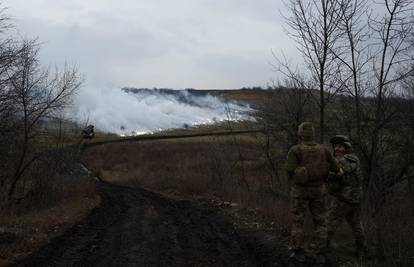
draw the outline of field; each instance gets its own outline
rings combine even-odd
[[[247,134],[243,135],[214,137],[198,137],[181,139],[145,141],[121,144],[109,144],[90,148],[84,155],[83,161],[100,177],[108,182],[135,188],[140,188],[159,193],[170,199],[187,200],[210,203],[232,220],[238,231],[251,231],[262,235],[263,240],[273,240],[268,245],[278,247],[283,239],[283,249],[287,249],[290,226],[289,199],[289,192],[285,175],[283,171],[284,161],[284,152],[283,144],[277,141],[280,137],[272,137],[269,142],[271,146],[266,150],[266,136],[262,134]],[[340,255],[342,262],[353,262],[349,228],[343,227],[338,233],[338,239],[341,245]],[[307,230],[312,230],[312,222],[307,221]],[[312,239],[312,233],[307,236]]]
[[[135,188],[142,188],[159,193],[170,199],[182,199],[212,203],[219,210],[231,218],[238,229],[251,231],[264,234],[266,240],[283,240],[285,248],[287,248],[290,225],[289,200],[289,191],[284,169],[286,146],[283,135],[277,134],[267,136],[261,132],[228,136],[192,137],[163,140],[155,140],[108,144],[89,148],[86,152],[83,159],[97,175],[106,181]],[[336,241],[339,246],[335,255],[345,266],[376,266],[399,266],[409,266],[412,261],[410,257],[413,239],[405,234],[414,230],[411,223],[414,217],[407,207],[413,200],[409,193],[400,188],[396,188],[379,219],[364,217],[363,224],[368,240],[369,257],[358,263],[352,255],[353,247],[351,230],[344,224],[337,230]],[[373,242],[378,234],[378,230],[385,239],[381,245]],[[308,238],[312,238],[312,221],[307,221]],[[381,254],[387,258],[376,257]],[[275,242],[271,246],[278,246]]]
[[[15,260],[20,260],[30,254],[34,254],[18,266],[26,266],[35,263],[50,264],[56,260],[56,266],[65,266],[74,262],[84,264],[99,261],[99,257],[104,257],[104,264],[114,265],[113,261],[122,261],[125,253],[130,253],[129,249],[116,251],[117,238],[115,232],[122,233],[131,226],[137,234],[128,237],[137,239],[134,244],[150,251],[160,244],[176,263],[183,260],[183,255],[177,252],[191,240],[185,257],[190,257],[196,264],[216,258],[215,253],[206,248],[207,254],[197,255],[197,246],[216,246],[216,239],[233,231],[238,235],[225,238],[236,238],[239,247],[228,244],[231,249],[222,249],[221,262],[228,262],[227,253],[243,255],[246,248],[255,247],[253,258],[245,259],[247,266],[257,266],[256,257],[262,258],[262,266],[271,266],[271,262],[287,263],[290,225],[289,187],[284,168],[288,144],[286,134],[275,131],[264,131],[263,126],[255,122],[227,122],[219,124],[198,126],[186,129],[172,129],[150,135],[123,138],[110,134],[97,132],[95,139],[81,141],[78,128],[73,127],[66,132],[46,135],[37,144],[57,153],[49,156],[64,166],[67,157],[60,158],[68,148],[81,152],[79,160],[91,170],[89,174],[80,169],[77,156],[70,157],[73,164],[50,176],[42,176],[50,167],[48,159],[29,173],[23,194],[27,195],[29,188],[38,188],[36,199],[28,197],[13,207],[3,207],[0,236],[0,255],[4,266]],[[381,213],[375,218],[365,216],[363,221],[368,241],[370,258],[359,261],[352,256],[352,238],[350,230],[345,224],[340,227],[336,237],[339,247],[336,254],[343,266],[410,266],[414,238],[406,234],[413,231],[412,196],[404,184],[394,189]],[[239,90],[232,92],[212,92],[223,96],[257,105],[262,101],[265,93],[253,90]],[[143,264],[159,258],[158,254],[149,253],[147,258],[141,258]],[[312,222],[308,219],[306,223],[307,238],[312,238]],[[155,239],[144,241],[141,230]],[[193,230],[186,237],[181,232],[189,227]],[[208,243],[198,239],[208,232]],[[89,249],[95,249],[99,251],[91,256]],[[379,236],[384,239],[379,243],[373,243]],[[63,252],[70,260],[60,259]],[[170,246],[164,244],[179,239]],[[194,253],[194,259],[187,255]],[[138,224],[146,226],[141,229]]]
[[[180,195],[188,197],[209,197],[216,196],[224,200],[252,205],[261,201],[260,197],[264,194],[277,194],[270,190],[286,191],[286,188],[281,188],[276,186],[287,183],[278,180],[273,172],[277,169],[277,165],[283,163],[276,161],[277,149],[272,150],[271,158],[267,158],[263,146],[264,138],[263,134],[244,134],[246,135],[199,137],[159,141],[137,142],[121,144],[111,144],[90,148],[85,154],[83,159],[99,176],[108,181],[126,185],[143,187],[172,195]],[[255,199],[250,196],[256,194]],[[268,166],[270,161],[273,166]]]

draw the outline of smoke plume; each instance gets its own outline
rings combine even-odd
[[[84,89],[80,91],[75,100],[74,110],[75,118],[81,124],[93,124],[99,130],[120,135],[134,135],[167,129],[189,127],[200,124],[208,124],[223,121],[228,119],[235,120],[247,119],[250,117],[246,114],[250,109],[249,107],[235,102],[229,102],[219,97],[210,94],[206,92],[191,90],[176,90],[126,89]]]

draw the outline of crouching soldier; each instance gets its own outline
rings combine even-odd
[[[332,155],[324,145],[315,143],[315,131],[312,123],[304,122],[298,127],[299,144],[292,147],[288,153],[287,160],[287,172],[290,182],[292,223],[290,248],[292,253],[290,258],[291,266],[312,266],[312,264],[319,266],[323,266],[326,260],[325,255],[327,251],[327,228],[326,221],[327,211],[326,204],[327,198],[326,182],[329,172],[338,173],[339,171],[338,165]],[[315,246],[311,250],[309,245],[305,244],[304,235],[304,228],[305,216],[308,208],[312,217],[315,229]]]
[[[355,241],[355,250],[356,256],[361,256],[365,251],[363,230],[361,224],[361,208],[362,186],[362,176],[360,170],[360,163],[358,157],[352,153],[352,146],[348,137],[342,135],[338,135],[330,139],[333,146],[334,154],[340,168],[344,170],[344,174],[340,176],[333,174],[329,175],[330,185],[330,192],[332,196],[331,202],[329,207],[328,220],[328,247],[331,247],[333,238],[336,230],[340,222],[345,219],[352,230]]]

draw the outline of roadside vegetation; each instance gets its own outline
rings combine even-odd
[[[64,111],[71,103],[72,98],[82,84],[83,79],[78,70],[67,65],[62,69],[45,68],[39,64],[39,52],[40,46],[38,41],[16,37],[13,21],[7,16],[5,9],[0,9],[0,16],[0,266],[6,265],[37,250],[77,221],[99,202],[94,182],[80,167],[77,161],[79,151],[76,145],[79,141],[79,128],[63,120]]]

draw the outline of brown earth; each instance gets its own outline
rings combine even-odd
[[[8,222],[5,227],[3,222],[0,231],[0,267],[8,266],[17,259],[22,258],[31,254],[44,246],[50,242],[50,240],[60,235],[77,223],[91,210],[99,204],[99,199],[89,198],[83,198],[78,201],[69,201],[66,203],[46,210],[30,213],[23,216],[7,216]],[[2,217],[2,221],[7,220]]]
[[[76,171],[68,176],[55,176],[46,182],[42,188],[45,189],[40,197],[34,197],[31,195],[19,202],[11,205],[3,205],[0,211],[0,267],[7,266],[16,261],[34,253],[49,243],[55,238],[61,235],[86,217],[92,209],[99,205],[100,199],[96,190],[96,185],[92,177]]]
[[[191,140],[152,141],[144,139],[139,142],[127,142],[97,146],[90,145],[83,158],[99,177],[104,178],[96,183],[102,202],[81,222],[53,241],[36,254],[12,266],[287,266],[288,255],[287,243],[289,223],[287,203],[285,199],[276,198],[274,194],[260,189],[260,177],[266,173],[263,169],[253,141],[255,137],[244,137],[236,140],[242,149],[246,175],[250,189],[249,195],[241,196],[243,183],[238,185],[237,180],[221,181],[226,190],[221,190],[224,194],[220,196],[220,191],[214,179],[216,175],[236,178],[240,171],[234,163],[237,157],[232,144],[233,139],[209,139],[197,137]],[[232,169],[226,171],[227,166],[219,166],[222,172],[210,172],[216,161],[230,165]],[[353,261],[347,257],[346,262]],[[232,198],[231,194],[239,197]]]
[[[62,236],[56,239],[37,254],[12,266],[285,266],[279,251],[284,251],[273,247],[275,243],[268,244],[261,238],[251,233],[238,232],[233,226],[230,220],[205,203],[182,200],[172,200],[155,193],[141,189],[121,186],[99,181],[98,187],[101,197],[101,205],[93,210],[85,220],[71,229]]]

